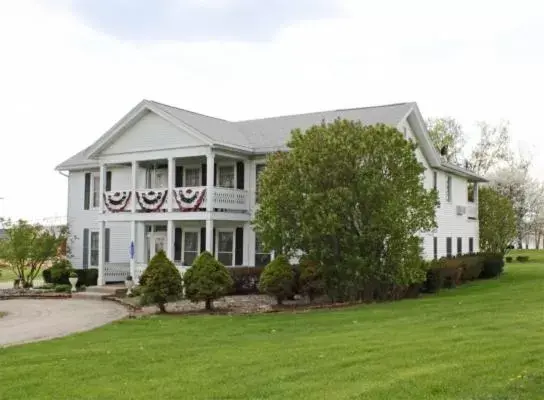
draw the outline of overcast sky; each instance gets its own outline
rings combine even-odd
[[[0,0],[0,118],[1,124],[0,189],[0,214],[31,219],[66,215],[67,179],[53,170],[55,166],[94,141],[143,98],[151,99],[226,119],[241,119],[416,100],[424,117],[453,116],[461,122],[469,135],[477,133],[474,122],[481,119],[493,123],[509,119],[515,145],[521,144],[535,153],[535,174],[544,174],[544,157],[539,157],[543,129],[541,121],[544,85],[544,6],[537,1],[463,1],[267,0],[41,0]]]

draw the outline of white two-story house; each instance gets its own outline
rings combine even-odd
[[[478,224],[477,217],[478,183],[486,180],[469,171],[443,161],[430,141],[421,115],[415,102],[364,108],[330,111],[235,122],[211,117],[151,101],[144,100],[90,146],[56,167],[68,176],[68,222],[73,238],[71,245],[72,261],[76,268],[99,268],[99,284],[124,280],[128,274],[137,280],[154,254],[162,248],[180,268],[190,264],[201,251],[208,250],[226,266],[261,266],[269,262],[272,256],[264,251],[250,223],[258,202],[257,177],[264,166],[267,153],[285,149],[293,128],[305,129],[315,124],[340,118],[359,120],[366,124],[384,123],[395,127],[406,136],[418,143],[417,156],[426,168],[424,179],[426,188],[436,187],[440,194],[440,205],[437,209],[437,230],[422,234],[426,258],[478,251]]]

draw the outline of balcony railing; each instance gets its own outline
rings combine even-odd
[[[205,186],[199,187],[188,187],[174,188],[171,194],[167,189],[162,188],[158,189],[137,189],[133,195],[132,190],[112,191],[104,192],[104,200],[105,212],[113,213],[126,212],[131,212],[134,204],[135,212],[164,212],[168,210],[170,202],[172,211],[177,212],[206,211],[207,203],[207,190]],[[231,188],[213,187],[213,207],[214,211],[246,211],[249,209],[248,198],[248,192],[244,190]]]

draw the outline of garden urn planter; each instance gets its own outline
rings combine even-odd
[[[127,289],[127,296],[133,295],[132,294],[132,289],[134,286],[134,282],[131,276],[128,276],[125,281],[125,286]]]
[[[72,286],[72,287],[71,291],[74,292],[76,291],[76,286],[78,279],[77,275],[76,277],[69,276],[69,281]]]

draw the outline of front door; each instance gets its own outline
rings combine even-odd
[[[148,261],[154,257],[160,250],[166,251],[167,242],[166,237],[166,232],[148,232]]]

